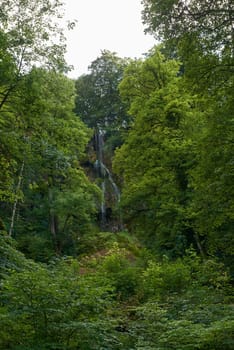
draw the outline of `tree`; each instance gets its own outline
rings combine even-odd
[[[80,119],[73,113],[74,103],[74,84],[71,80],[60,74],[40,68],[34,68],[20,80],[18,94],[12,97],[11,115],[13,123],[4,128],[2,135],[7,138],[11,133],[14,137],[8,145],[11,151],[8,155],[15,165],[16,171],[10,174],[14,184],[10,192],[13,200],[2,198],[2,214],[11,234],[18,238],[21,248],[34,258],[46,259],[54,253],[52,242],[57,253],[72,247],[74,254],[76,250],[73,243],[77,236],[89,230],[95,212],[99,194],[98,188],[90,183],[80,166],[80,162],[84,157],[86,145],[90,137],[91,133]],[[44,244],[51,249],[43,254],[41,248]],[[64,194],[63,202],[60,200]],[[73,196],[74,201],[70,201]]]
[[[39,63],[43,64],[47,67],[51,67],[64,71],[66,65],[64,60],[65,46],[65,39],[59,20],[62,16],[62,9],[63,3],[59,0],[42,0],[38,1],[20,0],[1,0],[1,30],[5,33],[8,47],[8,51],[15,60],[17,68],[17,73],[21,73],[29,70],[34,65]]]
[[[103,193],[103,199],[106,205],[101,207],[99,218],[101,227],[112,226],[114,230],[121,226],[121,222],[118,205],[119,195],[119,190],[111,174],[112,159],[115,148],[121,145],[125,134],[130,122],[130,117],[126,112],[126,103],[121,100],[118,88],[118,85],[122,78],[124,69],[129,60],[117,57],[116,54],[105,50],[89,67],[90,73],[82,76],[76,81],[76,88],[77,94],[75,112],[84,122],[88,126],[93,128],[95,136],[91,139],[89,147],[89,161],[87,162],[88,170],[92,177],[95,177],[97,182],[101,185]],[[96,165],[103,168],[98,173]],[[99,174],[99,179],[96,178]],[[105,207],[108,207],[107,211]]]
[[[143,22],[149,27],[145,30],[155,34],[160,39],[177,39],[181,38],[188,33],[191,35],[198,35],[200,40],[204,43],[209,43],[209,47],[216,53],[225,51],[226,50],[233,50],[234,41],[233,18],[234,11],[231,0],[216,0],[212,1],[208,0],[195,0],[185,1],[169,0],[165,1],[161,0],[143,0],[142,2],[144,7],[143,14]]]
[[[233,346],[232,332],[234,324],[231,318],[233,311],[228,295],[228,290],[229,278],[226,274],[223,265],[213,260],[203,261],[191,250],[186,253],[183,259],[179,259],[173,262],[168,261],[165,257],[161,262],[150,261],[148,267],[144,270],[141,283],[141,290],[145,291],[144,301],[136,310],[135,318],[130,325],[131,328],[130,333],[135,333],[135,345],[134,349],[182,349],[186,350],[191,349],[210,349],[220,350],[224,348],[230,350]]]
[[[21,132],[23,123],[21,98],[23,94],[31,94],[26,90],[25,77],[32,69],[34,65],[43,65],[48,68],[59,71],[65,71],[67,68],[64,60],[65,46],[64,37],[60,27],[57,23],[57,19],[61,17],[61,9],[62,3],[58,0],[51,1],[43,0],[39,1],[17,0],[1,0],[0,13],[0,102],[1,145],[0,148],[1,154],[0,161],[2,170],[1,174],[0,199],[6,202],[15,202],[15,195],[12,190],[14,181],[14,177],[20,178],[20,170],[23,164],[17,164],[17,161],[25,151],[26,144],[25,140],[26,134]]]
[[[164,45],[178,56],[182,63],[181,73],[184,77],[184,86],[197,94],[199,104],[199,108],[202,112],[202,127],[199,133],[194,133],[193,142],[197,151],[195,166],[189,171],[193,193],[189,215],[194,230],[202,237],[203,243],[208,253],[219,255],[230,265],[233,250],[227,242],[231,240],[230,229],[233,224],[232,209],[233,177],[232,162],[233,156],[231,150],[233,143],[233,104],[230,97],[233,93],[233,77],[234,57],[233,53],[234,43],[233,16],[234,12],[232,2],[227,0],[217,1],[167,1],[147,0],[143,2],[144,6],[143,17],[144,23],[148,26],[146,30],[152,32],[159,38],[165,40]]]
[[[64,58],[65,50],[65,39],[61,29],[56,21],[61,17],[61,10],[62,3],[58,0],[49,1],[45,0],[35,1],[37,0],[16,0],[12,1],[6,0],[1,0],[1,6],[0,17],[1,21],[0,30],[4,36],[4,45],[5,57],[13,61],[14,65],[14,70],[11,69],[11,78],[4,82],[4,90],[1,95],[0,110],[15,90],[21,77],[25,72],[29,72],[33,65],[43,65],[63,72],[67,69]]]
[[[204,241],[207,250],[211,255],[215,254],[226,261],[228,265],[233,265],[233,240],[232,229],[234,222],[233,212],[234,204],[234,189],[233,182],[234,178],[233,167],[233,145],[234,125],[232,117],[234,108],[233,101],[233,90],[231,86],[230,89],[225,88],[218,93],[210,102],[209,110],[206,113],[206,120],[203,132],[199,135],[197,135],[196,146],[199,150],[196,165],[190,172],[192,181],[191,184],[194,189],[194,194],[191,204],[191,213],[194,227]]]
[[[162,253],[164,251],[173,254],[180,254],[186,246],[194,240],[193,232],[191,231],[186,218],[186,207],[190,194],[188,183],[188,168],[193,164],[194,150],[190,130],[194,118],[199,118],[199,114],[194,106],[194,99],[181,86],[181,79],[177,76],[180,63],[173,60],[166,60],[157,48],[145,61],[136,61],[126,69],[124,77],[120,85],[120,90],[123,96],[131,101],[129,114],[136,116],[133,125],[125,142],[121,148],[117,150],[114,160],[114,170],[123,177],[123,186],[122,203],[126,217],[132,231],[137,233],[145,243],[155,247]]]
[[[68,70],[64,59],[65,47],[65,39],[59,23],[63,4],[58,0],[25,1],[21,0],[8,1],[4,0],[1,3],[0,18],[1,16],[0,35],[1,46],[0,55],[0,68],[3,72],[0,81],[0,99],[1,147],[2,182],[0,188],[1,214],[9,235],[13,235],[19,239],[21,248],[34,258],[47,259],[54,253],[51,242],[53,242],[54,250],[58,253],[64,249],[64,244],[68,249],[73,243],[73,238],[90,228],[91,218],[94,214],[99,193],[97,187],[89,182],[80,166],[80,161],[84,156],[86,144],[91,136],[90,132],[80,119],[73,113],[75,92],[73,82],[61,74]],[[43,256],[40,252],[43,245],[51,248]],[[65,193],[62,210],[61,192]],[[71,193],[71,183],[78,188]],[[73,197],[74,201],[69,201],[69,195]]]
[[[234,12],[231,0],[214,1],[206,0],[178,1],[144,0],[143,21],[147,26],[146,31],[153,33],[160,39],[164,39],[169,47],[172,47],[183,63],[185,72],[192,80],[192,88],[197,87],[201,90],[201,83],[207,89],[207,85],[219,86],[224,85],[228,85],[230,74],[234,69],[233,55],[234,51],[234,37],[233,14]],[[208,87],[209,91],[212,90]]]
[[[78,348],[83,349],[100,349],[104,346],[109,349],[119,349],[119,343],[116,339],[114,327],[115,322],[112,316],[108,314],[111,303],[112,287],[102,275],[102,280],[91,274],[82,276],[79,272],[78,262],[68,258],[54,266],[47,267],[34,264],[29,268],[19,272],[14,271],[4,281],[0,301],[1,314],[0,349],[8,348],[12,349],[16,348],[45,349],[60,348],[73,350]]]
[[[101,56],[92,62],[89,68],[90,74],[81,76],[76,82],[77,95],[76,102],[76,112],[86,124],[92,127],[96,127],[98,124],[101,128],[108,129],[121,128],[128,120],[126,113],[125,104],[121,101],[118,89],[118,85],[122,78],[124,69],[128,60],[117,57],[115,53],[103,50]]]

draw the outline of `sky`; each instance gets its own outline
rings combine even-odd
[[[145,53],[155,45],[156,41],[152,36],[144,34],[144,27],[141,21],[141,13],[142,9],[141,0],[64,0],[66,13],[65,18],[71,20],[77,20],[76,28],[71,31],[66,31],[67,43],[67,50],[66,59],[69,64],[74,66],[74,70],[68,74],[72,78],[76,78],[81,75],[88,73],[88,67],[96,58],[100,56],[102,50],[108,50],[115,53],[120,57],[140,58]]]

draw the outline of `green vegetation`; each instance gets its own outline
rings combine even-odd
[[[65,38],[56,21],[61,17],[62,4],[56,0],[2,0],[0,12],[0,302],[0,349],[20,350],[170,350],[230,350],[234,348],[233,333],[234,328],[233,293],[233,230],[234,224],[233,131],[233,12],[231,1],[167,1],[145,0],[143,16],[147,29],[161,40],[161,44],[151,50],[144,59],[123,59],[106,50],[90,65],[90,73],[72,81],[64,75],[69,68],[64,60]],[[118,192],[120,188],[121,200],[116,202]],[[105,214],[105,226],[100,222]]]
[[[159,260],[123,234],[117,234],[114,243],[110,242],[107,234],[105,245],[112,247],[100,250],[94,254],[79,259],[67,258],[52,260],[50,264],[44,265],[27,261],[7,242],[2,250],[6,260],[10,249],[12,262],[4,271],[1,288],[1,312],[0,349],[151,349],[233,349],[233,307],[231,297],[230,279],[223,264],[210,259],[203,262],[194,250],[187,251],[183,258],[170,261],[166,258]],[[17,265],[15,260],[17,255]]]

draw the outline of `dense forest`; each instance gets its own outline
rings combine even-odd
[[[87,73],[74,80],[67,77],[70,68],[65,61],[66,41],[61,24],[63,5],[60,0],[0,0],[0,292],[0,349],[21,350],[225,350],[234,349],[233,273],[234,181],[234,9],[232,0],[142,0],[142,20],[148,33],[153,34],[158,44],[140,59],[120,58],[116,53],[105,50],[92,62]],[[67,26],[71,29],[75,24],[71,22]]]

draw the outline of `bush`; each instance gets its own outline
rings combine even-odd
[[[123,248],[119,248],[117,242],[104,258],[101,263],[100,272],[106,275],[107,278],[110,279],[111,283],[115,289],[117,295],[119,299],[123,300],[135,296],[138,290],[140,281],[141,271],[142,271],[140,267],[138,267],[136,257],[132,253],[128,251]]]
[[[189,266],[185,265],[182,260],[178,260],[170,263],[166,261],[161,263],[157,262],[150,261],[148,268],[144,271],[143,275],[142,284],[142,290],[145,298],[161,298],[173,292],[177,293],[187,289],[191,278],[190,270]]]
[[[75,260],[70,259],[60,262],[53,268],[48,269],[43,266],[35,265],[34,269],[30,269],[19,272],[14,272],[3,281],[0,303],[1,313],[0,320],[1,324],[0,335],[0,349],[37,349],[40,343],[40,349],[68,349],[73,350],[78,349],[92,350],[103,347],[114,350],[117,342],[114,338],[116,321],[109,316],[108,312],[112,302],[112,288],[105,279],[101,278],[97,275],[78,275],[79,268]]]

